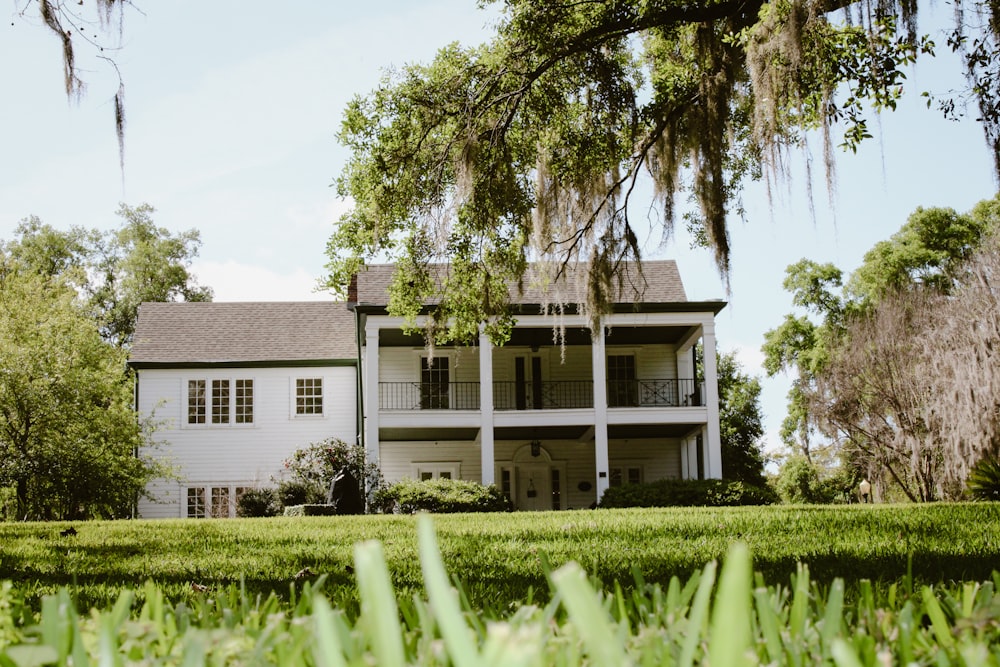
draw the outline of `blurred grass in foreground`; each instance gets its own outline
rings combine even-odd
[[[143,587],[138,608],[132,591],[123,591],[113,605],[80,616],[66,589],[44,599],[40,614],[33,613],[9,583],[0,588],[0,666],[165,664],[396,665],[671,665],[834,664],[839,666],[905,664],[1000,665],[1000,602],[995,581],[917,587],[909,577],[878,592],[864,580],[857,582],[854,601],[845,601],[845,583],[838,578],[823,586],[812,580],[807,566],[799,566],[786,585],[765,585],[762,577],[753,573],[749,551],[743,542],[731,545],[720,572],[712,561],[686,579],[671,577],[664,585],[639,580],[627,593],[619,585],[602,592],[576,563],[565,563],[548,575],[553,593],[547,604],[523,604],[510,613],[494,617],[470,605],[461,585],[449,579],[431,517],[420,517],[416,526],[423,595],[398,600],[382,543],[363,541],[352,548],[361,612],[354,620],[323,597],[324,577],[291,592],[289,598],[254,597],[235,584],[171,600],[152,582]]]

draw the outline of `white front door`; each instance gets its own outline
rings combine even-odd
[[[517,473],[518,477],[516,509],[523,511],[541,511],[553,509],[551,482],[551,468],[549,464],[522,464],[517,466]]]

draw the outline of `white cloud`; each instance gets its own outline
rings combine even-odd
[[[279,273],[263,267],[230,260],[225,262],[200,261],[193,264],[192,271],[196,276],[199,283],[214,288],[214,301],[301,301],[332,300],[333,298],[328,292],[315,292],[316,277],[301,269],[288,273]]]
[[[726,345],[726,351],[733,353],[745,372],[750,374],[759,376],[762,372],[762,368],[765,357],[760,347],[737,342],[732,345]]]

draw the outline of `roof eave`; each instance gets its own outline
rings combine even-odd
[[[318,367],[322,366],[331,367],[357,366],[357,359],[299,359],[277,360],[235,360],[213,361],[153,361],[129,360],[128,367],[139,370],[153,369],[212,368],[268,368],[291,367]]]
[[[728,303],[721,300],[710,300],[708,301],[659,302],[623,303],[617,303],[612,306],[612,312],[616,313],[641,312],[649,313],[662,312],[710,312],[716,316]],[[541,304],[520,303],[511,305],[512,314],[540,314],[545,312],[545,306]],[[388,315],[387,306],[382,304],[358,303],[353,308],[360,313],[374,315]],[[562,311],[567,314],[576,314],[579,310],[577,304],[567,304]],[[421,310],[422,315],[430,314],[436,306],[430,305],[424,305]]]

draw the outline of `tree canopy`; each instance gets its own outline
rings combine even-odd
[[[132,383],[124,376],[125,352],[103,341],[97,327],[80,304],[75,290],[58,277],[46,276],[7,261],[0,272],[0,488],[14,488],[16,516],[21,519],[72,519],[127,516],[138,494],[142,493],[149,479],[169,473],[162,464],[136,456],[139,446],[148,443],[148,432],[132,410]]]
[[[12,241],[0,245],[0,251],[26,270],[48,277],[59,277],[65,284],[74,286],[106,339],[118,346],[131,345],[140,304],[145,301],[211,301],[212,288],[199,285],[189,269],[191,262],[197,255],[201,244],[199,231],[193,229],[173,234],[167,229],[156,226],[152,218],[155,209],[146,203],[133,207],[122,204],[117,213],[123,222],[117,229],[105,232],[75,227],[61,231],[33,216],[21,222]]]
[[[353,209],[342,217],[330,241],[329,285],[341,290],[367,259],[396,261],[408,279],[396,289],[396,313],[411,313],[419,303],[439,303],[431,315],[459,331],[475,330],[469,324],[504,322],[507,285],[522,280],[528,260],[545,267],[542,280],[555,280],[569,261],[587,264],[587,310],[605,310],[624,261],[641,258],[636,208],[646,216],[650,202],[639,182],[649,177],[664,238],[671,236],[679,202],[694,199],[698,211],[689,222],[704,233],[723,275],[729,270],[727,219],[738,206],[741,187],[748,179],[781,178],[787,152],[804,145],[808,131],[820,130],[829,166],[834,142],[852,150],[868,136],[871,114],[896,107],[907,69],[919,55],[933,53],[934,44],[916,31],[916,3],[824,0],[719,0],[692,4],[675,0],[620,0],[613,2],[566,2],[555,0],[505,0],[493,40],[476,47],[444,46],[432,63],[410,65],[388,73],[376,90],[352,100],[345,112],[340,137],[353,154],[337,182],[340,194],[353,200]],[[958,49],[974,23],[975,49],[988,61],[995,27],[985,3],[966,6],[953,38]],[[432,280],[432,263],[451,262],[453,271],[443,280]],[[974,92],[989,98],[992,88],[982,84]],[[997,115],[983,112],[987,127]]]
[[[759,379],[746,373],[734,353],[717,354],[721,446],[723,474],[724,479],[742,481],[749,484],[762,487],[767,484],[764,475],[765,457],[761,448],[764,432],[760,398],[761,388]]]
[[[875,482],[881,496],[890,485],[914,501],[954,496],[974,463],[985,456],[997,456],[1000,428],[995,408],[1000,398],[992,351],[1000,346],[1000,324],[996,320],[1000,196],[979,203],[967,214],[941,208],[916,210],[896,234],[873,247],[845,284],[839,268],[803,260],[788,267],[785,286],[793,295],[793,303],[808,314],[788,314],[783,323],[765,334],[765,367],[769,374],[790,370],[795,374],[782,435],[787,444],[811,460],[819,436],[821,445],[832,445],[853,474]]]

